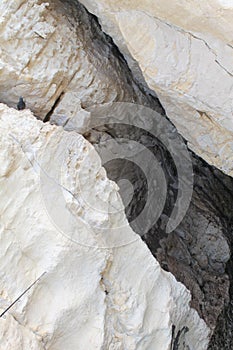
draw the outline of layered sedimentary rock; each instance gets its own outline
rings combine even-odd
[[[67,133],[60,128],[37,121],[29,111],[18,112],[1,104],[0,108],[1,152],[1,307],[2,311],[22,293],[41,273],[46,272],[40,281],[12,307],[0,321],[1,341],[1,349],[90,349],[168,349],[173,335],[174,340],[178,333],[181,342],[191,349],[206,349],[209,331],[205,323],[189,305],[190,295],[186,288],[175,280],[171,274],[163,271],[140,238],[131,229],[126,221],[117,186],[107,178],[98,156],[93,147],[81,136],[76,133]],[[117,208],[115,214],[108,209]],[[119,233],[114,235],[114,229]]]
[[[232,140],[233,124],[232,120],[233,110],[233,56],[232,25],[233,5],[232,1],[208,1],[204,3],[197,0],[172,2],[156,0],[142,1],[118,1],[100,0],[96,1],[80,0],[84,5],[99,18],[104,31],[112,37],[120,49],[139,81],[145,80],[149,87],[156,92],[165,109],[168,116],[188,142],[191,149],[209,163],[214,165],[232,176],[233,146]]]

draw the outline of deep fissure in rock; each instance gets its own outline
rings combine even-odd
[[[169,192],[163,214],[157,223],[143,238],[153,254],[159,261],[162,267],[176,276],[177,280],[185,284],[192,294],[192,305],[213,330],[217,323],[216,330],[210,343],[209,349],[215,349],[216,344],[221,344],[221,349],[232,349],[232,298],[233,274],[231,266],[232,261],[229,257],[232,245],[231,235],[233,219],[232,209],[233,197],[233,179],[225,175],[220,171],[209,165],[190,151],[194,169],[194,191],[190,207],[184,219],[177,229],[168,236],[165,232],[165,222],[175,202],[177,190],[176,170],[168,153],[157,140],[152,140],[150,135],[146,135],[145,144],[158,158],[161,163],[168,182]],[[134,200],[132,200],[126,211],[129,221],[140,211],[140,207],[145,201],[145,184],[139,183],[140,175],[133,166],[126,162],[124,170],[117,162],[105,165],[109,178],[116,181],[122,178],[122,174],[133,183],[135,193]],[[157,98],[145,94],[147,89],[143,89],[146,105],[165,115]],[[131,133],[135,141],[141,136],[133,130],[126,127],[124,136],[129,137]],[[126,64],[115,45],[113,52],[126,66]],[[112,137],[117,137],[118,133],[117,129],[109,130]],[[95,17],[94,31],[101,30]],[[114,43],[105,35],[106,41],[103,45]],[[172,137],[174,137],[174,127],[170,122]],[[139,98],[134,96],[134,102],[138,102]],[[121,127],[120,132],[121,136],[124,129]],[[137,232],[137,227],[132,228]],[[128,68],[130,76],[132,74]]]
[[[153,138],[150,134],[121,125],[109,130],[108,134],[115,139],[119,135],[139,141],[143,135],[144,144],[155,156],[161,164],[168,184],[169,192],[162,215],[156,224],[143,238],[153,254],[165,270],[169,271],[192,292],[192,305],[211,328],[216,328],[209,345],[209,350],[222,349],[229,350],[233,348],[233,272],[232,243],[233,215],[232,211],[233,195],[233,179],[225,175],[215,168],[209,165],[190,151],[194,170],[194,191],[190,207],[184,219],[177,229],[170,234],[166,234],[165,225],[175,202],[177,194],[177,185],[176,168],[169,153],[158,140]],[[166,118],[165,113],[158,99],[152,94],[147,86],[144,87],[137,83],[124,58],[110,37],[103,33],[96,17],[87,12],[85,8],[75,0],[54,1],[55,4],[69,10],[69,15],[75,7],[74,18],[79,21],[76,34],[82,37],[87,49],[87,54],[94,65],[97,61],[104,78],[109,74],[114,82],[116,70],[122,78],[121,85],[122,91],[126,93],[116,97],[116,101],[127,101],[142,104],[155,110]],[[117,182],[122,176],[132,183],[134,190],[134,197],[127,207],[126,214],[130,222],[140,212],[146,200],[147,186],[142,171],[128,162],[119,164],[119,160],[105,165],[109,178]],[[174,331],[173,349],[179,349],[180,338],[187,329]],[[60,95],[46,117],[44,121],[48,121],[64,95]],[[167,137],[180,137],[170,121],[170,128],[167,132]],[[133,226],[134,230],[140,234],[140,228]],[[80,15],[77,19],[77,10]],[[114,67],[111,71],[109,66]],[[100,135],[104,134],[100,130]],[[117,63],[112,59],[116,59]]]

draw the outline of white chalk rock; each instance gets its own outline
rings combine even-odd
[[[233,12],[233,1],[202,1],[198,0],[184,1],[152,0],[145,1],[105,0],[80,0],[92,12],[99,17],[103,28],[114,40],[124,55],[135,75],[141,81],[145,79],[149,87],[156,92],[166,110],[167,114],[179,131],[188,141],[189,147],[209,163],[214,165],[229,175],[233,176],[233,145],[232,141],[233,133],[233,43],[232,38],[233,24],[232,20]]]
[[[42,119],[53,112],[54,108],[65,99],[66,114],[72,113],[73,108],[81,103],[83,108],[99,103],[111,102],[117,100],[133,100],[135,84],[128,77],[129,73],[120,66],[118,58],[114,57],[110,44],[102,43],[102,32],[95,29],[82,5],[73,2],[54,0],[47,2],[36,0],[2,0],[0,4],[0,71],[1,75],[0,84],[0,102],[4,103],[11,107],[16,107],[20,95],[26,100],[26,106],[37,116]],[[68,98],[73,97],[67,105]]]
[[[1,204],[0,247],[0,311],[2,312],[45,271],[46,273],[0,320],[0,349],[23,350],[49,349],[53,350],[102,349],[169,350],[172,338],[172,329],[175,337],[180,330],[180,342],[192,350],[203,350],[207,348],[209,329],[194,310],[189,308],[190,294],[184,286],[176,281],[172,275],[162,270],[140,237],[133,232],[126,220],[117,186],[107,178],[104,170],[101,166],[99,157],[92,146],[79,134],[65,131],[60,127],[43,123],[35,119],[30,111],[17,111],[0,104],[0,200]]]

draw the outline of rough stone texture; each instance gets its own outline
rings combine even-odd
[[[63,131],[60,127],[48,125],[36,120],[28,110],[19,112],[0,104],[0,112],[1,156],[1,244],[0,252],[1,312],[15,299],[43,272],[48,272],[18,303],[7,312],[6,317],[0,319],[1,349],[33,350],[42,349],[148,349],[167,350],[171,344],[172,330],[179,334],[185,349],[206,349],[209,329],[194,310],[189,307],[190,294],[184,286],[176,281],[172,275],[162,270],[146,246],[128,225],[123,212],[119,211],[122,206],[116,185],[106,178],[105,172],[101,167],[99,158],[93,147],[80,135]],[[119,227],[119,223],[125,224],[120,231],[122,235],[111,236],[113,229]],[[59,203],[59,193],[62,189],[65,205],[62,209]],[[60,176],[57,171],[59,155],[63,159]],[[116,214],[110,212],[109,208],[119,206]],[[51,209],[56,206],[56,218]],[[61,216],[63,226],[57,226]],[[111,245],[119,248],[102,249]],[[125,245],[121,247],[123,237]],[[92,209],[97,214],[92,216]],[[69,213],[69,221],[65,220]]]
[[[233,175],[233,145],[232,141],[233,125],[233,54],[232,27],[233,5],[232,1],[208,1],[204,3],[198,0],[173,2],[157,0],[139,1],[119,0],[100,0],[96,1],[80,0],[88,9],[98,17],[104,31],[112,37],[124,55],[130,67],[139,81],[145,80],[149,87],[156,92],[165,109],[168,116],[188,142],[191,149],[209,163],[214,165],[228,174]]]
[[[126,65],[123,59],[117,58],[114,54],[116,50],[110,39],[106,38],[98,28],[97,22],[93,17],[89,16],[83,6],[76,2],[54,0],[47,2],[38,0],[20,1],[9,0],[11,1],[1,1],[0,6],[1,19],[0,26],[0,101],[5,103],[11,107],[16,107],[20,95],[26,99],[26,104],[39,118],[48,120],[53,114],[53,122],[59,122],[77,115],[78,108],[85,108],[96,103],[104,103],[115,101],[127,100],[132,102],[136,99],[143,103],[147,100],[140,91]],[[56,109],[63,99],[64,112],[61,107]]]
[[[143,72],[149,85],[158,92],[171,118],[174,110],[175,116],[173,121],[186,137],[198,154],[206,153],[202,156],[210,162],[214,153],[210,138],[214,135],[214,141],[216,145],[216,153],[220,144],[227,148],[227,140],[232,138],[231,133],[226,131],[224,122],[229,111],[229,101],[222,107],[223,98],[231,96],[226,94],[229,74],[225,73],[227,78],[223,77],[219,64],[220,56],[214,67],[218,67],[217,71],[212,69],[213,60],[206,45],[200,40],[187,33],[190,29],[182,22],[188,18],[186,25],[194,25],[194,16],[196,20],[196,24],[201,32],[200,23],[201,14],[188,16],[178,16],[174,18],[174,8],[169,5],[171,9],[170,18],[176,25],[166,24],[167,19],[148,17],[148,13],[141,11],[141,6],[147,6],[148,11],[152,11],[151,1],[145,2],[134,2],[133,6],[137,6],[137,13],[131,12],[132,2],[127,1],[127,11],[121,9],[122,1],[118,2],[117,7],[113,0],[114,10],[111,15],[117,18],[116,26],[114,27],[104,6],[100,14],[96,12],[102,19],[105,30],[111,33],[127,59],[134,73],[133,77],[124,60],[110,38],[105,36],[101,31],[95,18],[91,17],[77,1],[51,1],[47,5],[43,2],[34,0],[35,1],[1,1],[0,8],[2,12],[0,31],[2,68],[0,75],[0,99],[11,106],[16,106],[19,94],[26,97],[27,106],[31,108],[35,115],[52,123],[63,125],[65,130],[83,132],[90,120],[90,113],[83,109],[94,104],[112,101],[129,101],[143,104],[164,113],[157,100],[151,96],[154,92],[147,87],[147,95],[143,92],[142,88],[135,83],[134,76],[146,86],[142,73],[138,69],[137,61],[132,61],[133,53],[138,60],[140,66],[146,65]],[[20,235],[26,227],[27,242],[28,246],[23,246],[27,258],[28,248],[37,257],[33,260],[44,259],[51,263],[52,273],[48,273],[36,288],[36,291],[43,286],[43,283],[48,284],[51,294],[55,295],[53,303],[52,297],[41,304],[41,293],[37,299],[32,299],[29,309],[25,309],[26,316],[19,320],[19,312],[12,313],[16,320],[11,317],[10,326],[5,322],[2,327],[3,331],[8,336],[3,339],[18,339],[14,344],[3,344],[4,350],[9,347],[18,349],[22,346],[29,349],[36,346],[40,348],[41,344],[37,336],[37,327],[39,331],[39,339],[43,339],[51,345],[51,349],[66,348],[72,345],[75,349],[80,336],[73,333],[73,324],[78,323],[85,337],[83,348],[89,348],[85,341],[89,342],[95,336],[91,331],[88,335],[85,326],[81,327],[80,324],[93,324],[105,334],[104,339],[99,330],[96,343],[92,343],[94,348],[103,342],[103,347],[107,349],[113,345],[113,349],[137,348],[143,350],[148,347],[154,349],[158,344],[158,349],[162,350],[157,338],[158,334],[164,346],[173,338],[171,346],[173,350],[186,350],[183,340],[184,337],[186,343],[195,344],[194,349],[196,350],[198,346],[197,340],[199,329],[195,324],[187,333],[187,322],[183,320],[177,321],[176,314],[167,327],[164,336],[157,332],[157,324],[153,325],[153,330],[150,336],[146,333],[150,324],[154,306],[150,300],[156,298],[161,301],[161,295],[150,283],[154,283],[154,275],[148,275],[150,280],[142,283],[141,279],[135,280],[135,267],[138,263],[143,265],[146,271],[144,263],[150,266],[156,264],[149,255],[149,251],[142,256],[142,262],[135,257],[141,254],[137,249],[128,251],[126,247],[121,249],[122,253],[112,250],[106,255],[98,250],[98,259],[93,251],[87,247],[80,250],[68,244],[66,238],[62,244],[60,239],[57,247],[53,240],[57,241],[58,231],[54,230],[53,224],[44,218],[44,212],[41,207],[42,201],[34,210],[31,203],[39,201],[36,190],[30,188],[31,182],[25,177],[27,184],[17,184],[18,179],[22,175],[18,169],[18,151],[16,147],[14,157],[10,158],[2,151],[1,169],[6,168],[6,173],[13,167],[17,173],[6,190],[11,199],[7,203],[7,209],[12,208],[11,218],[14,219],[16,209],[12,203],[16,202],[20,215],[15,226],[20,228]],[[217,346],[222,349],[227,350],[232,348],[231,338],[232,318],[232,310],[230,306],[233,300],[232,289],[232,276],[231,261],[229,261],[232,226],[232,181],[195,157],[192,157],[195,173],[195,189],[191,207],[184,221],[178,229],[170,235],[166,235],[164,230],[165,222],[175,201],[177,184],[177,180],[173,179],[175,172],[169,154],[155,140],[151,140],[147,135],[143,135],[146,147],[156,154],[162,166],[168,182],[168,187],[171,186],[164,213],[157,225],[144,238],[150,249],[164,268],[172,272],[178,280],[185,284],[192,293],[192,305],[205,320],[213,330],[220,315],[216,333],[212,339],[213,349]],[[107,224],[109,215],[103,214],[95,210],[96,200],[89,181],[89,171],[90,163],[85,169],[81,184],[84,190],[84,201],[82,205],[86,208],[85,200],[89,201],[93,198],[94,209],[82,210],[82,207],[77,205],[70,193],[65,192],[66,203],[71,212],[85,221],[100,227]],[[12,279],[4,278],[4,283],[8,283],[4,290],[11,290],[11,294],[1,301],[5,307],[44,270],[35,268],[27,262],[23,263],[26,269],[23,273],[27,278],[21,281],[22,272],[18,277],[13,276],[17,282],[17,289],[13,291]],[[43,162],[49,174],[51,170],[57,176],[56,170],[51,161],[56,159],[57,152],[56,148],[62,134],[61,129],[40,124],[41,130],[51,130],[46,137],[38,138],[41,143],[39,149],[44,150],[51,133],[55,134],[53,147],[49,148],[43,154]],[[79,231],[74,230],[73,236],[68,234],[69,238],[80,241],[86,246],[91,242],[104,244],[104,239],[112,240],[111,244],[116,241],[119,231],[114,235],[93,235],[92,231],[86,230],[79,221]],[[88,310],[75,299],[74,290],[78,290],[78,294],[85,305],[87,304],[83,295],[84,285],[87,284],[86,276],[92,275],[93,266],[96,274],[93,278],[93,284],[89,300],[94,301],[93,290],[97,290],[94,309]],[[31,139],[35,133],[34,128],[38,130],[34,121],[29,126],[23,117],[17,124],[18,131],[21,135],[23,128],[29,129],[25,137],[30,133],[29,142],[25,138],[24,152],[33,160],[31,152]],[[76,163],[77,157],[77,147],[75,151],[71,148],[70,165],[71,169],[63,185],[67,188],[71,188],[79,198],[79,192],[74,188],[77,181],[73,167]],[[192,56],[193,64],[189,66],[194,70],[195,76],[188,77],[194,82],[192,89],[193,97],[184,92],[187,73],[184,68],[187,52]],[[214,82],[211,77],[215,74],[225,87],[225,92],[221,94],[214,83],[214,88],[205,84],[205,90],[199,80],[203,68],[208,81]],[[42,321],[36,326],[33,322],[27,324],[30,313],[37,308],[37,301],[41,313],[47,304],[51,304],[51,310],[46,310],[48,314],[40,316]],[[227,164],[232,164],[231,153],[225,152],[223,147],[219,158],[214,158],[214,163],[221,168]],[[25,201],[27,205],[23,204],[22,214],[20,208],[22,199],[21,194],[16,198],[12,193],[16,185],[25,188]],[[102,287],[101,291],[105,291],[106,296],[105,300],[109,311],[106,315],[106,322],[101,323],[103,319],[103,312],[98,309],[103,306],[103,295],[99,291],[97,281]],[[106,138],[106,134],[95,129],[89,136],[91,142],[99,142],[102,138]],[[145,190],[144,184],[137,180],[137,188],[138,198],[142,204]],[[55,215],[58,211],[58,197],[46,203],[51,214],[55,207]],[[211,118],[210,110],[215,113],[225,113],[221,121],[223,127]],[[70,298],[73,304],[60,306],[64,292],[63,286],[67,285],[66,300]],[[204,53],[208,61],[208,73],[202,66],[199,55]],[[221,51],[221,64],[226,64],[228,70],[231,65],[226,61],[225,50],[220,46]],[[105,190],[100,181],[100,186],[95,188],[99,195],[98,199],[105,197]],[[97,161],[99,167],[99,158],[90,153],[86,160],[91,160],[95,169]],[[71,223],[64,220],[64,216],[60,215],[59,225],[68,225],[66,232],[70,232],[69,227]],[[75,136],[78,138],[77,145],[82,150],[78,153],[81,159],[84,151],[80,136]],[[35,245],[30,249],[29,237],[35,229]],[[178,137],[171,125],[167,133],[168,138]],[[125,172],[133,181],[136,174],[131,168],[127,168]],[[74,264],[81,267],[72,277],[69,272]],[[139,209],[138,201],[134,201],[130,210],[137,213]],[[17,235],[13,245],[22,247],[22,238]],[[176,292],[170,292],[170,304],[176,306],[175,296]],[[126,35],[121,42],[121,34],[117,28],[120,22],[125,25],[120,29]],[[125,257],[129,258],[131,264],[125,272],[123,262],[127,261]],[[171,41],[177,45],[177,58],[174,54],[174,48],[168,45]],[[138,314],[146,315],[144,324],[134,315]],[[218,42],[208,37],[208,45],[217,46]],[[204,99],[200,101],[194,96],[198,90]],[[137,291],[145,290],[146,298],[141,298]],[[125,218],[121,213],[113,223],[119,222]],[[112,183],[104,182],[108,189],[115,188]],[[135,136],[135,130],[127,130],[127,135]],[[100,206],[108,207],[108,201],[100,201]],[[43,222],[39,222],[40,232],[37,232],[38,214]],[[128,34],[133,46],[127,49],[126,42],[128,46]],[[162,8],[167,9],[167,2],[159,2]],[[82,274],[85,270],[84,282],[78,281]],[[47,190],[46,185],[43,193],[51,193],[53,199],[53,191]],[[113,167],[107,170],[110,177],[114,172]],[[154,2],[156,12],[159,12],[158,1]],[[22,301],[18,305],[19,311],[24,310]],[[94,9],[95,1],[88,4],[90,9]],[[151,45],[157,44],[153,49],[155,54],[151,56]],[[85,316],[77,321],[77,312]],[[187,45],[187,36],[190,40],[192,51]],[[11,246],[12,237],[8,237],[7,245]],[[97,178],[105,177],[105,173],[101,171]],[[15,323],[22,323],[16,331],[14,327]],[[177,91],[176,79],[182,84]],[[87,255],[91,262],[86,270]],[[152,61],[145,62],[140,60],[151,57]],[[157,285],[163,284],[163,280],[160,276]],[[47,244],[47,238],[52,248],[48,251]],[[94,317],[94,321],[88,318],[87,312]],[[186,1],[180,9],[180,13],[185,9]],[[11,264],[8,270],[9,277],[13,265]],[[24,168],[29,169],[26,158]],[[172,60],[172,64],[164,65],[165,57],[168,64]],[[61,265],[65,262],[71,265],[66,267]],[[183,76],[180,80],[180,71],[182,67]],[[62,310],[55,310],[58,303]],[[155,63],[158,64],[158,72],[155,71]],[[143,305],[141,312],[141,307],[135,308],[137,304]],[[46,176],[45,181],[50,182],[50,186],[53,185]],[[46,298],[46,292],[42,291],[42,296]],[[118,287],[119,277],[123,280]],[[10,232],[16,234],[14,229],[10,228]],[[227,13],[223,11],[226,20],[229,8]],[[187,299],[185,296],[182,302],[186,303]],[[100,320],[94,316],[99,313]],[[37,170],[39,164],[33,164]],[[42,239],[42,230],[46,237]],[[127,231],[130,237],[133,231]],[[46,269],[50,269],[42,260]],[[178,297],[179,304],[183,296]],[[96,173],[92,168],[90,174]],[[167,306],[172,315],[173,310]],[[175,329],[170,323],[174,321]],[[24,260],[15,258],[12,261]],[[140,48],[134,52],[135,46]],[[101,17],[106,15],[106,21]],[[58,278],[63,283],[57,283]],[[117,34],[112,33],[116,28]],[[20,116],[28,115],[23,112]],[[160,319],[159,326],[163,327]],[[99,0],[97,11],[101,3]],[[64,174],[68,174],[65,167]],[[162,315],[160,318],[166,323]],[[165,40],[167,45],[162,46]],[[209,127],[210,123],[212,127],[211,132]],[[9,119],[12,112],[7,115]],[[229,294],[229,281],[231,284]],[[11,252],[11,247],[6,250]],[[54,264],[54,259],[59,262]],[[205,26],[209,23],[205,20]],[[155,32],[158,45],[155,40]],[[188,120],[185,126],[184,120]],[[59,272],[57,277],[55,270]],[[194,312],[192,309],[190,318]],[[33,317],[37,311],[33,311]],[[207,143],[209,148],[204,147]],[[198,135],[198,146],[196,136]],[[120,234],[121,238],[126,236]],[[39,246],[40,252],[36,250]],[[44,255],[40,256],[42,250]],[[191,13],[190,9],[186,14]],[[222,41],[226,40],[221,36]],[[221,135],[221,142],[218,141]],[[111,273],[108,272],[111,266]],[[158,311],[156,306],[155,314]],[[140,41],[142,33],[144,35]],[[217,117],[213,113],[213,118]],[[200,148],[200,143],[204,148]],[[95,185],[95,175],[93,180]],[[149,311],[145,311],[146,306]],[[67,334],[71,335],[67,339]],[[206,36],[206,27],[204,31]]]
[[[116,159],[105,165],[109,177],[113,180],[118,182],[122,179],[127,179],[134,189],[133,197],[126,211],[128,219],[137,234],[143,235],[141,226],[134,223],[133,219],[139,215],[141,209],[147,201],[148,190],[147,186],[148,182],[146,177],[141,175],[141,169],[146,175],[153,166],[160,167],[165,177],[167,185],[167,197],[161,216],[158,221],[143,237],[148,246],[163,268],[173,273],[177,279],[186,285],[193,295],[191,304],[205,320],[210,327],[214,330],[219,316],[223,311],[226,305],[231,308],[231,295],[229,289],[232,278],[232,271],[228,267],[231,255],[231,236],[233,220],[232,206],[233,198],[233,179],[224,175],[218,170],[209,166],[190,152],[190,156],[193,164],[194,181],[190,207],[180,225],[171,233],[166,234],[166,226],[176,201],[179,182],[174,161],[165,146],[156,138],[142,128],[140,131],[132,126],[127,128],[123,124],[108,130],[108,139],[112,137],[116,143],[122,144],[122,138],[142,143],[153,155],[152,161],[148,162],[143,169],[134,168],[128,161],[119,163]],[[171,144],[180,137],[174,127],[168,122],[163,131],[167,139]],[[98,135],[96,131],[89,140],[94,143],[97,150],[100,155],[101,145],[106,143],[106,135],[99,131]],[[128,196],[123,187],[121,193],[123,199]],[[229,319],[227,327],[229,332],[233,321]],[[181,156],[181,162],[186,162],[185,158]],[[90,117],[96,119],[96,112]],[[157,175],[154,175],[154,181],[157,182]],[[157,209],[151,207],[152,211]]]

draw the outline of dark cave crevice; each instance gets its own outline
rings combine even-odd
[[[156,224],[143,238],[154,255],[164,269],[170,272],[192,292],[192,305],[213,330],[217,320],[225,305],[229,305],[229,288],[232,272],[227,267],[229,250],[231,246],[230,239],[233,214],[231,208],[233,201],[233,180],[208,164],[190,151],[192,159],[194,174],[194,188],[190,207],[184,219],[174,232],[166,235],[164,221],[170,214],[175,202],[177,193],[176,171],[175,166],[166,150],[158,140],[152,140],[149,134],[143,139],[162,165],[170,191],[161,217]],[[118,166],[114,162],[106,168],[109,178],[115,181],[121,178],[122,168],[120,173]],[[135,198],[131,203],[130,216],[135,216],[139,202],[143,202],[144,190],[142,185],[141,191],[137,192]],[[121,125],[119,134],[126,138],[141,139],[141,133],[125,126],[125,135]],[[135,172],[128,167],[124,171],[133,182],[137,183]],[[140,234],[140,227],[132,226],[134,230]],[[112,137],[117,137],[118,132],[111,131]]]
[[[177,197],[177,186],[176,169],[169,153],[158,140],[152,139],[150,134],[144,134],[145,145],[155,155],[162,166],[168,185],[169,191],[163,213],[160,218],[151,230],[145,234],[143,238],[151,251],[164,269],[170,272],[191,291],[192,297],[191,305],[214,331],[209,346],[208,350],[231,350],[233,346],[232,342],[233,324],[233,258],[232,239],[233,217],[232,207],[233,199],[233,179],[207,163],[190,151],[194,173],[194,189],[190,207],[185,217],[176,230],[169,234],[165,232],[166,221],[170,214]],[[97,17],[90,14],[77,0],[65,0],[64,4],[78,8],[82,25],[77,27],[77,35],[83,36],[90,61],[108,74],[114,78],[114,70],[122,72],[124,79],[122,90],[130,89],[130,94],[123,97],[121,101],[142,104],[151,108],[167,118],[164,110],[160,102],[147,86],[143,86],[137,82],[129,68],[125,59],[112,39],[102,31]],[[112,163],[106,165],[108,177],[116,181],[122,178],[122,171],[125,178],[129,179],[133,186],[135,195],[127,209],[126,213],[130,221],[140,210],[139,201],[143,207],[145,200],[146,185],[139,171],[129,164],[121,165]],[[116,138],[123,133],[125,137],[139,140],[141,136],[140,132],[122,127],[119,129],[109,130],[111,136]],[[173,125],[169,120],[170,128],[167,132],[167,137],[180,137]],[[183,335],[180,329],[173,340],[173,349],[180,349],[179,338]],[[140,234],[140,227],[132,226],[134,230]],[[108,66],[110,61],[114,69],[110,71]],[[118,63],[112,61],[117,57]],[[50,119],[48,114],[45,121]],[[232,254],[230,259],[228,253]],[[59,98],[55,104],[59,103]]]

